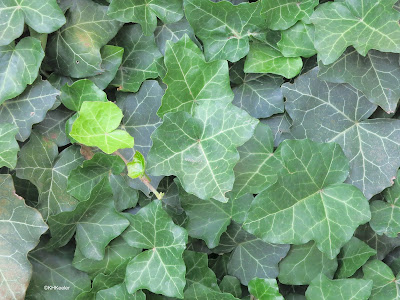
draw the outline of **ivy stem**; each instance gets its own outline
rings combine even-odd
[[[254,295],[250,295],[250,300],[255,300],[255,299]]]

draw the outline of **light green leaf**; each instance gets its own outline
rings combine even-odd
[[[305,23],[299,20],[294,26],[287,29],[281,32],[282,38],[277,44],[280,51],[285,57],[296,57],[301,56],[306,57],[310,57],[316,54],[317,52],[314,47],[314,26]]]
[[[109,41],[113,38],[120,28],[122,24],[109,18],[106,13],[107,11],[107,6],[102,6],[89,0],[82,0],[76,1],[74,0],[66,13],[67,23],[50,38],[47,47],[47,61],[50,66],[61,75],[70,76],[76,78],[80,78],[98,75],[104,72],[102,64],[102,58],[100,50]]]
[[[336,278],[344,278],[352,276],[362,265],[364,265],[369,258],[377,253],[374,249],[370,248],[367,244],[355,237],[352,237],[343,247],[340,252],[338,256],[338,261],[339,265],[338,270],[336,274]]]
[[[373,281],[371,297],[368,299],[373,300],[395,300],[399,299],[399,290],[400,280],[399,275],[395,276],[390,268],[386,264],[382,262],[377,260],[373,260],[364,265],[362,269],[364,274],[364,278],[368,279]]]
[[[120,284],[113,287],[99,291],[96,295],[96,300],[106,300],[113,299],[134,300],[144,300],[146,299],[146,295],[141,291],[137,291],[137,292],[133,294],[129,294],[125,286],[125,284]]]
[[[0,215],[1,231],[0,235],[1,241],[0,272],[1,278],[0,293],[4,299],[23,299],[25,295],[26,289],[29,283],[32,272],[31,266],[27,258],[27,253],[36,246],[40,237],[48,228],[42,217],[38,211],[26,205],[23,198],[17,195],[15,191],[11,175],[0,175],[0,193],[1,208]]]
[[[323,274],[332,280],[338,265],[338,263],[336,258],[331,259],[325,254],[318,250],[317,245],[313,242],[308,242],[307,244],[297,245],[293,245],[289,251],[287,256],[279,263],[279,281],[284,284],[291,285],[309,285],[314,278],[319,274]]]
[[[142,177],[145,173],[145,159],[141,153],[137,151],[136,151],[131,161],[127,164],[128,176],[134,179],[138,177]]]
[[[211,103],[228,103],[232,101],[233,97],[233,93],[230,87],[227,62],[221,60],[210,62],[205,62],[203,54],[193,41],[186,35],[181,40],[174,44],[168,42],[165,54],[164,61],[168,71],[163,81],[168,87],[162,99],[162,104],[158,112],[160,117],[169,112],[184,111],[194,115],[195,108],[200,105],[208,105]]]
[[[259,300],[284,300],[284,299],[280,293],[276,279],[267,279],[253,278],[249,283],[248,287],[251,294]]]
[[[114,41],[117,46],[124,48],[124,53],[121,65],[118,69],[116,75],[111,84],[118,87],[118,90],[128,92],[137,92],[142,84],[146,79],[158,77],[158,72],[156,60],[162,56],[155,43],[154,35],[148,36],[143,35],[139,24],[124,26],[118,33]]]
[[[50,33],[60,28],[66,21],[62,11],[55,0],[33,0],[27,1],[7,0],[3,0],[0,4],[0,30],[0,46],[9,44],[22,35],[24,28],[24,23],[39,33]]]
[[[59,213],[58,215],[50,216],[48,220],[52,238],[46,247],[52,249],[66,245],[76,232],[75,238],[77,247],[82,253],[86,257],[90,259],[99,260],[103,259],[105,254],[105,248],[110,241],[120,235],[129,224],[128,220],[115,211],[111,188],[106,179],[102,179],[93,189],[89,199],[85,201],[80,202],[73,211]]]
[[[346,279],[330,280],[324,275],[322,274],[315,278],[307,289],[306,294],[306,298],[309,300],[319,299],[328,300],[346,300],[350,299],[355,300],[363,300],[374,299],[369,297],[371,294],[372,284],[372,280],[354,279]]]
[[[186,112],[169,113],[165,115],[163,124],[152,134],[153,146],[148,155],[147,160],[149,173],[155,175],[177,175],[184,189],[202,199],[213,198],[222,202],[226,202],[225,193],[232,189],[234,178],[233,167],[240,158],[235,148],[246,142],[252,135],[258,121],[252,118],[245,112],[230,104],[216,104],[210,105],[203,105],[197,106],[193,117]]]
[[[265,16],[268,28],[275,30],[284,30],[290,27],[295,24],[298,20],[302,20],[307,24],[311,15],[319,2],[318,0],[304,0],[300,1],[296,0],[262,0],[263,7],[262,12]]]
[[[15,168],[17,161],[17,154],[20,148],[18,144],[15,139],[15,135],[18,133],[18,128],[13,124],[0,124],[0,168],[4,166],[11,169]]]
[[[361,55],[365,56],[370,49],[375,49],[384,52],[400,52],[400,28],[398,22],[400,18],[400,13],[392,8],[396,0],[384,0],[380,1],[366,0],[341,0],[343,1],[330,2],[322,4],[316,9],[311,18],[311,22],[315,24],[315,47],[318,52],[318,58],[325,64],[330,64],[337,60],[347,47],[353,45]]]
[[[341,183],[348,177],[348,161],[339,145],[334,143],[321,144],[306,140],[286,140],[280,144],[279,149],[284,166],[278,176],[277,182],[259,194],[253,202],[244,225],[245,229],[268,242],[277,243],[303,244],[311,240],[315,241],[319,250],[332,259],[339,253],[341,247],[349,240],[358,226],[369,221],[370,217],[369,205],[367,200],[358,189],[353,186]]]
[[[39,68],[44,57],[44,53],[39,40],[31,37],[26,37],[19,41],[17,45],[13,42],[5,46],[0,46],[0,104],[7,100],[17,96],[22,93],[28,84],[32,84],[38,75]],[[1,13],[1,6],[0,8],[0,15]]]
[[[193,28],[197,36],[202,40],[207,61],[223,59],[235,62],[246,56],[249,50],[249,39],[253,36],[262,36],[263,32],[266,28],[265,22],[261,14],[261,2],[249,3],[245,3],[238,5],[234,5],[227,1],[223,1],[216,3],[206,0],[184,0],[185,12],[186,17]]]
[[[399,54],[389,53],[384,53],[373,50],[369,51],[365,57],[359,55],[355,49],[347,49],[339,59],[332,64],[328,65],[319,64],[320,70],[318,76],[322,79],[336,83],[348,83],[363,92],[368,99],[373,103],[380,106],[388,113],[393,113],[396,109],[397,104],[400,97],[400,67],[398,62],[399,58]]]
[[[116,130],[118,126],[119,126],[123,116],[122,112],[117,105],[111,102],[91,102],[85,101],[82,105],[78,117],[73,124],[70,134],[77,141],[88,146],[96,146],[106,153],[110,154],[122,148],[132,148],[134,144],[134,139],[125,130]]]
[[[218,291],[214,290],[199,283],[194,283],[185,291],[184,295],[184,299],[187,300],[238,300],[238,298],[236,298],[231,294]]]
[[[237,298],[241,298],[242,294],[241,286],[240,283],[239,279],[233,276],[227,275],[225,276],[224,276],[220,284],[219,285],[220,290],[224,293],[229,293],[233,295],[233,296]]]
[[[79,147],[75,146],[68,147],[59,154],[58,149],[56,144],[46,138],[41,136],[35,132],[33,132],[28,142],[21,148],[20,155],[16,168],[16,173],[19,178],[23,179],[27,179],[35,185],[39,192],[39,196],[37,208],[41,213],[46,221],[50,215],[57,214],[64,211],[71,211],[76,205],[78,201],[66,192],[67,188],[67,179],[70,172],[82,163],[83,159],[79,151]]]
[[[72,85],[66,84],[61,88],[61,92],[60,99],[64,106],[73,111],[80,111],[83,101],[92,101],[107,102],[107,95],[101,90],[91,81],[87,79],[82,79],[74,82]]]
[[[179,21],[183,16],[182,0],[112,0],[108,12],[109,16],[122,22],[128,23],[132,22],[140,24],[145,35],[152,35],[157,25],[157,17],[161,19],[165,23],[173,23]]]
[[[217,284],[217,279],[215,274],[208,266],[208,258],[207,254],[187,250],[183,252],[183,257],[186,267],[186,284],[185,289],[188,289],[192,284],[197,283],[216,291],[220,291],[220,290]]]
[[[187,240],[187,234],[184,229],[174,224],[166,212],[162,209],[162,205],[159,200],[155,200],[143,208],[135,215],[127,215],[131,225],[122,235],[129,245],[138,248],[150,249],[134,257],[129,263],[126,270],[126,276],[125,281],[128,292],[133,293],[140,289],[147,289],[152,292],[162,294],[169,297],[174,297],[183,298],[183,289],[185,285],[185,274],[186,268],[182,256]]]
[[[361,92],[345,84],[331,84],[317,78],[318,69],[317,68],[299,77],[294,84],[285,84],[281,87],[286,98],[286,109],[293,122],[290,133],[296,138],[308,138],[320,142],[336,142],[341,145],[350,163],[350,175],[347,181],[360,189],[368,199],[380,192],[385,188],[391,185],[391,179],[395,176],[400,165],[400,120],[388,119],[378,119],[366,120],[375,110],[376,106],[369,102]]]

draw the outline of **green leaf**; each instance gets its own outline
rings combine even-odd
[[[275,30],[284,30],[290,27],[295,24],[298,20],[302,20],[307,24],[311,15],[319,2],[318,0],[304,0],[300,1],[296,0],[279,0],[275,1],[267,0],[262,0],[263,7],[262,12],[265,16],[268,28]]]
[[[106,179],[102,179],[93,189],[89,199],[85,201],[80,202],[73,211],[63,212],[49,218],[49,225],[52,237],[47,247],[52,249],[66,245],[76,231],[75,240],[78,248],[84,256],[90,259],[99,260],[103,259],[105,254],[105,248],[110,241],[122,233],[130,223],[121,215],[115,211],[111,188]]]
[[[132,22],[140,24],[145,35],[152,35],[157,25],[157,17],[163,21],[163,23],[173,23],[179,21],[183,16],[182,0],[171,0],[167,1],[163,0],[124,0],[120,1],[116,0],[112,0],[108,12],[109,16],[122,22],[128,23]]]
[[[315,299],[334,300],[346,300],[350,299],[359,300],[363,300],[374,299],[369,297],[371,294],[372,284],[372,280],[354,279],[347,279],[329,280],[325,275],[321,274],[312,281],[306,292],[306,298],[309,300]]]
[[[123,116],[122,112],[117,105],[111,102],[101,102],[97,101],[91,102],[85,101],[82,105],[78,117],[73,124],[70,134],[77,141],[88,146],[96,146],[106,153],[110,154],[122,148],[132,148],[134,143],[133,137],[123,130],[116,130],[118,126],[119,126]]]
[[[239,5],[234,5],[227,1],[223,1],[216,3],[206,0],[184,0],[185,12],[186,17],[193,28],[196,34],[204,44],[206,61],[225,59],[234,62],[246,56],[249,50],[249,43],[250,37],[254,36],[263,35],[262,31],[266,29],[263,17],[261,15],[261,2],[250,3],[246,3]]]
[[[154,175],[176,175],[187,192],[193,194],[202,199],[213,198],[222,202],[226,202],[225,193],[232,189],[234,178],[233,168],[239,159],[236,149],[250,138],[258,121],[252,118],[245,112],[230,104],[216,104],[210,105],[201,105],[196,108],[194,117],[185,112],[169,113],[164,116],[163,124],[152,134],[153,146],[147,158],[148,172]]]
[[[396,109],[397,104],[400,97],[400,67],[398,62],[399,58],[399,54],[387,53],[383,53],[373,50],[369,51],[365,57],[359,55],[355,49],[347,49],[339,59],[332,64],[328,65],[319,64],[320,70],[318,76],[322,79],[336,83],[348,83],[363,92],[368,99],[373,103],[380,106],[388,113],[393,113]]]
[[[42,217],[38,211],[26,205],[23,198],[17,195],[15,192],[13,181],[11,175],[0,175],[1,206],[0,215],[1,230],[0,237],[2,241],[0,264],[0,272],[2,279],[2,283],[0,287],[0,293],[4,299],[23,299],[25,294],[26,289],[29,283],[32,272],[31,266],[27,258],[27,253],[36,246],[40,237],[48,228]]]
[[[282,162],[279,153],[273,153],[274,147],[272,133],[268,125],[259,123],[256,128],[252,137],[243,145],[238,148],[240,159],[234,168],[235,176],[235,180],[232,192],[233,197],[239,197],[247,193],[257,194],[277,181],[277,172],[282,168]]]
[[[128,180],[126,176],[110,174],[109,178],[111,187],[112,189],[115,207],[117,211],[122,211],[129,208],[135,207],[138,201],[139,196],[138,191],[130,187]]]
[[[339,265],[338,270],[336,274],[336,278],[346,278],[351,276],[363,265],[364,265],[369,258],[377,253],[374,249],[370,248],[367,244],[355,237],[352,237],[349,242],[344,245],[340,252],[338,256],[338,261]]]
[[[400,248],[398,247],[392,251],[384,258],[384,262],[394,271],[392,272],[396,274],[400,272],[400,263],[399,256]]]
[[[282,38],[277,44],[281,53],[286,57],[296,57],[301,56],[306,57],[310,57],[316,54],[317,52],[314,47],[314,26],[305,23],[299,20],[294,26],[287,29],[281,32]]]
[[[81,80],[75,81],[72,85],[66,84],[61,88],[61,92],[60,99],[64,106],[73,111],[80,111],[83,101],[92,101],[107,102],[107,95],[101,90],[91,81],[87,79],[83,79]]]
[[[96,300],[105,300],[114,299],[135,300],[144,300],[146,299],[146,295],[141,291],[137,291],[137,292],[133,294],[129,294],[126,289],[125,284],[119,284],[107,289],[102,290],[96,293]]]
[[[0,72],[0,104],[7,100],[17,96],[22,93],[28,84],[32,84],[38,75],[39,68],[44,57],[44,53],[39,40],[31,37],[26,37],[19,41],[17,45],[13,42],[5,46],[0,46],[0,63],[1,67]],[[0,8],[0,15],[1,13],[1,6]]]
[[[318,58],[325,64],[330,64],[337,60],[347,47],[352,45],[361,55],[365,56],[370,49],[375,49],[384,52],[400,52],[400,28],[398,22],[400,18],[400,13],[391,7],[397,0],[370,1],[372,0],[341,0],[343,1],[330,2],[322,4],[316,9],[311,18],[311,22],[315,24],[315,47],[318,52]]]
[[[293,245],[286,256],[279,264],[279,282],[290,285],[309,285],[314,278],[319,274],[323,274],[332,280],[338,265],[337,258],[330,259],[326,254],[319,251],[315,243],[313,242],[308,242],[307,244],[297,245]]]
[[[186,267],[186,284],[185,289],[187,289],[193,284],[197,283],[216,291],[220,291],[217,283],[217,279],[215,274],[208,266],[208,258],[207,254],[187,250],[183,252],[183,257]]]
[[[129,245],[138,248],[150,249],[134,257],[129,263],[126,270],[126,276],[125,281],[128,292],[133,293],[140,289],[146,289],[154,293],[158,293],[170,297],[174,297],[183,298],[183,289],[185,285],[185,272],[186,268],[182,256],[187,240],[187,234],[184,229],[174,224],[166,212],[162,209],[162,205],[159,200],[155,200],[141,210],[135,215],[127,215],[131,225],[122,235]]]
[[[221,60],[210,62],[206,62],[201,51],[186,34],[181,40],[174,44],[168,42],[165,54],[164,61],[168,71],[163,81],[168,87],[162,99],[162,104],[158,112],[160,118],[169,112],[183,111],[194,114],[195,108],[201,105],[208,105],[211,103],[228,103],[232,101],[233,97],[233,93],[230,87],[227,62]],[[175,93],[179,90],[179,94]]]
[[[364,278],[369,279],[373,281],[371,297],[368,299],[373,300],[394,300],[399,298],[399,275],[395,276],[392,271],[387,265],[382,262],[377,260],[373,260],[364,265],[363,268]]]
[[[64,16],[60,8],[55,0],[32,0],[27,2],[14,0],[5,0],[0,3],[0,20],[5,20],[0,25],[0,46],[9,44],[14,40],[21,36],[23,32],[25,23],[39,33],[50,33],[60,28],[66,21]]]
[[[341,183],[348,177],[348,162],[339,145],[334,143],[321,144],[306,140],[286,140],[280,144],[279,149],[284,166],[278,177],[277,182],[259,194],[253,202],[244,225],[245,229],[268,242],[277,243],[303,244],[311,240],[315,241],[319,250],[332,259],[339,253],[340,249],[351,237],[358,226],[367,222],[370,218],[368,202],[359,190],[353,186]]]
[[[41,136],[35,132],[33,132],[28,143],[21,148],[20,155],[16,168],[16,173],[19,178],[23,179],[27,179],[35,185],[39,192],[39,196],[37,208],[41,213],[46,221],[50,215],[54,215],[64,211],[71,211],[76,205],[78,201],[67,193],[67,179],[70,172],[82,163],[83,159],[79,151],[79,147],[75,146],[68,147],[59,154],[58,149],[56,144],[46,138]]]
[[[6,166],[11,169],[15,168],[17,161],[17,154],[20,149],[18,144],[15,139],[15,136],[18,132],[18,128],[13,124],[0,124],[0,167]]]
[[[142,34],[139,24],[124,26],[118,33],[114,41],[117,46],[124,48],[124,53],[121,65],[118,69],[116,76],[111,83],[112,85],[117,86],[119,91],[133,92],[137,92],[142,84],[146,79],[158,77],[158,73],[156,60],[162,56],[155,43],[154,35],[148,36]]]
[[[203,285],[199,283],[194,283],[185,291],[184,295],[184,299],[191,300],[238,300],[238,298],[236,298],[231,294],[227,293],[223,293],[219,291],[214,290]]]
[[[33,272],[32,279],[27,292],[27,300],[43,299],[48,300],[56,299],[65,300],[73,299],[81,293],[90,290],[91,282],[87,274],[76,269],[72,265],[72,261],[74,248],[72,245],[68,245],[62,248],[52,251],[48,251],[45,246],[47,238],[42,240],[38,247],[29,254],[29,259],[33,266]],[[70,288],[62,290],[52,289],[44,289],[45,286],[51,287],[55,286],[62,287],[68,287]]]
[[[279,292],[278,285],[276,281],[276,279],[261,279],[256,277],[251,280],[248,285],[249,291],[256,299],[261,300],[285,300]]]
[[[269,126],[273,134],[274,140],[274,147],[278,147],[280,143],[284,140],[284,136],[282,135],[288,134],[290,131],[290,126],[292,125],[292,121],[286,112],[285,114],[281,114],[270,117],[271,118],[261,120],[261,122]]]
[[[120,280],[114,276],[107,276],[103,274],[100,274],[94,278],[92,282],[92,287],[90,291],[87,291],[83,292],[76,297],[75,300],[95,300],[97,292],[101,291],[102,290],[110,288],[122,282],[122,280]]]
[[[102,68],[102,58],[100,50],[109,41],[113,38],[120,28],[122,23],[113,20],[107,16],[107,7],[95,3],[89,0],[73,0],[71,5],[66,14],[67,21],[65,25],[50,38],[47,47],[47,61],[50,66],[61,75],[79,78],[98,75],[104,72]]]
[[[296,138],[308,138],[320,142],[336,142],[342,146],[345,153],[350,162],[350,175],[347,181],[360,189],[368,199],[380,192],[386,187],[391,186],[391,179],[395,176],[400,164],[400,120],[388,119],[380,119],[366,120],[377,107],[369,102],[361,92],[345,84],[333,84],[325,82],[317,78],[317,68],[297,78],[294,84],[283,84],[283,93],[286,98],[286,109],[293,121],[290,133]]]
[[[233,295],[233,296],[237,298],[241,298],[242,294],[241,286],[240,283],[239,279],[233,276],[227,275],[225,276],[224,276],[220,284],[219,285],[220,290],[224,293],[229,293]]]
[[[133,157],[132,161],[131,161],[127,164],[128,176],[134,179],[134,178],[141,177],[145,174],[145,159],[143,155],[140,152],[136,151]]]

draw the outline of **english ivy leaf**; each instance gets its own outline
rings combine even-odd
[[[15,139],[15,136],[18,132],[18,128],[13,124],[0,124],[0,167],[6,166],[11,169],[15,168],[17,161],[17,154],[20,149],[18,144]]]
[[[233,168],[240,158],[235,148],[246,142],[252,135],[258,121],[252,118],[245,112],[230,104],[216,104],[210,105],[203,105],[197,106],[193,117],[186,112],[167,113],[164,117],[163,124],[152,134],[153,146],[147,158],[148,172],[154,175],[177,175],[184,189],[202,199],[213,198],[222,202],[227,202],[225,195],[233,186],[234,177]]]
[[[344,53],[337,61],[329,65],[318,64],[320,69],[318,76],[322,79],[336,83],[348,83],[363,92],[368,99],[373,103],[383,108],[386,112],[391,113],[395,112],[398,101],[400,97],[400,67],[398,62],[399,58],[399,54],[389,53],[384,53],[374,50],[370,50],[366,55],[362,56],[353,49],[347,49]]]
[[[282,162],[279,153],[273,153],[274,147],[272,133],[268,125],[259,123],[256,128],[252,137],[243,145],[238,148],[240,159],[234,168],[235,176],[235,180],[232,192],[233,197],[239,197],[247,193],[257,194],[268,187],[270,185],[276,182],[277,178],[277,174],[282,167]]]
[[[306,298],[309,300],[315,299],[334,300],[346,300],[350,299],[359,300],[365,300],[372,299],[374,298],[369,298],[371,294],[372,284],[372,280],[354,279],[345,279],[329,280],[325,275],[321,274],[314,279],[311,283],[306,292]]]
[[[134,189],[129,186],[128,178],[125,176],[110,174],[109,178],[114,198],[115,207],[117,211],[122,211],[136,206],[139,196],[138,191]]]
[[[350,162],[350,175],[347,181],[360,189],[368,199],[380,192],[386,187],[391,186],[391,180],[395,175],[400,165],[400,120],[388,119],[380,119],[366,120],[375,110],[376,106],[369,102],[361,92],[345,84],[336,84],[328,83],[317,78],[317,67],[311,71],[297,78],[294,84],[284,84],[282,88],[286,101],[286,109],[293,122],[290,133],[296,138],[308,138],[320,142],[336,142],[341,145]]]
[[[150,249],[137,255],[128,263],[125,281],[128,292],[133,293],[140,289],[146,289],[154,293],[162,294],[169,297],[174,297],[183,298],[183,289],[185,285],[185,274],[186,268],[182,256],[187,240],[187,234],[184,229],[174,224],[166,212],[162,209],[162,205],[159,200],[155,200],[143,208],[135,215],[127,215],[131,225],[122,235],[129,245],[138,248]]]
[[[27,2],[12,0],[5,0],[0,3],[0,20],[3,20],[0,24],[0,46],[9,44],[14,40],[21,36],[23,32],[25,22],[31,28],[40,33],[50,33],[60,28],[66,21],[62,11],[55,0],[32,0]]]
[[[17,45],[13,42],[8,45],[0,46],[0,66],[1,64],[0,73],[0,104],[7,100],[17,96],[22,93],[28,84],[32,84],[38,75],[39,68],[44,57],[44,53],[39,40],[31,37],[26,37],[19,41]],[[0,15],[1,13],[1,6],[0,8]]]
[[[91,102],[85,101],[81,106],[78,117],[73,124],[72,129],[70,133],[71,137],[79,142],[88,146],[96,146],[106,153],[110,154],[122,148],[132,148],[134,144],[134,139],[125,130],[117,130],[118,125],[119,126],[123,116],[122,112],[117,105],[111,102],[101,102],[97,101]]]
[[[313,242],[308,242],[307,244],[297,245],[293,245],[286,256],[279,264],[279,282],[290,285],[309,285],[314,278],[319,274],[323,274],[329,278],[332,279],[338,266],[338,263],[336,257],[331,259],[324,253],[318,250],[317,245]]]
[[[26,205],[24,199],[15,193],[13,181],[11,175],[0,175],[0,184],[2,208],[0,212],[0,221],[2,225],[0,236],[2,242],[0,264],[0,273],[2,277],[2,283],[0,287],[0,293],[4,299],[23,299],[25,295],[26,289],[29,283],[32,272],[31,266],[27,258],[27,254],[38,244],[40,236],[49,229],[38,211]]]
[[[142,177],[145,173],[145,159],[141,153],[137,151],[136,151],[132,159],[126,166],[127,166],[128,176],[133,179],[140,177]]]
[[[118,90],[128,92],[137,92],[142,84],[146,79],[158,77],[158,72],[156,60],[162,56],[155,43],[154,35],[148,36],[144,35],[140,29],[140,25],[136,24],[134,25],[126,25],[119,31],[114,41],[117,46],[124,48],[124,53],[121,65],[118,69],[116,75],[111,84],[118,87]]]
[[[255,198],[246,219],[244,228],[267,242],[278,243],[302,244],[312,240],[316,242],[318,249],[332,259],[339,253],[340,249],[351,237],[358,226],[367,222],[371,218],[367,199],[363,195],[355,186],[341,183],[348,177],[348,161],[339,145],[334,143],[321,144],[306,140],[286,140],[280,144],[279,149],[284,166],[278,176],[277,182],[266,189]],[[320,211],[317,216],[313,211]]]
[[[118,278],[114,276],[107,276],[103,274],[100,274],[94,278],[92,282],[92,288],[88,291],[83,292],[76,297],[75,300],[95,300],[97,292],[101,291],[102,290],[110,288],[116,285],[121,283],[119,279],[120,278]]]
[[[33,266],[33,272],[32,279],[27,292],[27,300],[43,299],[46,300],[58,299],[63,300],[75,299],[80,293],[90,290],[91,282],[87,274],[76,269],[72,265],[72,261],[74,248],[72,245],[68,245],[62,248],[52,251],[48,251],[45,246],[47,238],[42,240],[38,247],[35,249],[28,255],[29,259]],[[43,286],[49,286],[70,287],[66,290],[62,290],[52,289],[46,290]]]
[[[61,92],[60,99],[64,106],[73,111],[80,111],[83,101],[92,101],[107,102],[107,95],[101,90],[91,81],[87,79],[82,79],[74,82],[72,85],[66,84],[61,88]]]
[[[224,276],[220,284],[219,285],[221,292],[225,293],[229,293],[233,295],[235,297],[240,299],[242,296],[242,292],[240,283],[239,279],[233,276],[227,275],[225,276]]]
[[[213,290],[220,291],[220,290],[217,284],[217,279],[215,274],[208,266],[208,258],[207,254],[187,250],[183,252],[183,257],[186,267],[186,284],[185,289],[188,289],[192,284],[197,283],[207,287]]]
[[[314,10],[314,7],[318,6],[319,0],[305,0],[301,1],[295,0],[279,0],[275,1],[267,0],[262,0],[263,7],[262,12],[265,16],[268,28],[275,30],[284,30],[290,27],[295,24],[298,20],[302,20],[307,23],[309,22],[309,19]]]
[[[300,56],[309,58],[317,53],[314,47],[314,26],[300,21],[293,26],[281,32],[281,40],[277,44],[281,53],[286,57],[298,57]]]
[[[18,128],[18,133],[15,138],[20,141],[25,141],[30,136],[32,125],[40,122],[44,120],[47,111],[51,109],[56,99],[56,96],[59,95],[59,91],[52,87],[50,82],[39,80],[27,88],[22,94],[15,98],[5,101],[0,107],[0,124],[14,123]]]
[[[167,68],[167,73],[163,80],[168,87],[162,99],[162,104],[158,112],[160,117],[169,112],[184,111],[193,114],[196,107],[203,104],[207,105],[211,103],[228,103],[232,101],[233,97],[233,93],[230,87],[228,65],[226,61],[219,60],[211,62],[206,62],[201,51],[186,34],[181,40],[174,44],[168,42],[165,54],[164,61]]]
[[[322,4],[316,9],[311,18],[311,22],[315,24],[315,47],[318,52],[318,56],[324,65],[330,64],[337,60],[347,47],[352,45],[361,55],[365,56],[370,49],[375,49],[384,52],[400,52],[400,28],[398,22],[400,18],[400,13],[392,8],[396,0],[386,0],[377,2],[368,0],[344,0],[342,1],[330,2]]]
[[[59,74],[76,78],[80,78],[98,75],[104,72],[102,68],[102,58],[100,50],[109,41],[113,38],[120,28],[122,24],[120,22],[113,20],[107,16],[107,7],[100,5],[89,0],[74,0],[71,5],[66,14],[67,21],[65,25],[50,38],[48,43],[46,55],[47,55],[47,63]]]
[[[390,268],[386,264],[382,262],[377,260],[373,260],[364,265],[363,268],[364,278],[368,279],[373,281],[371,297],[368,299],[373,300],[395,300],[399,299],[399,282],[400,280],[399,275],[395,276]]]
[[[21,148],[20,155],[16,168],[16,173],[19,178],[23,179],[27,179],[33,183],[38,189],[39,193],[38,205],[37,207],[46,221],[49,216],[74,209],[78,201],[66,192],[67,188],[67,179],[70,172],[82,163],[83,159],[79,151],[79,147],[75,146],[68,147],[59,154],[57,145],[51,141],[35,132],[33,132],[28,143]]]
[[[96,300],[105,300],[114,299],[133,300],[146,300],[146,295],[141,291],[137,291],[137,292],[133,294],[129,294],[125,286],[125,284],[119,284],[107,289],[103,289],[103,290],[97,292],[96,296]]]
[[[128,23],[132,22],[140,24],[145,35],[152,35],[157,25],[157,17],[165,23],[173,23],[179,21],[183,16],[182,0],[126,0],[120,1],[116,0],[112,0],[108,10],[108,14],[109,16],[122,22]]]
[[[79,203],[73,211],[63,212],[54,216],[50,216],[48,221],[52,237],[47,246],[48,248],[52,249],[66,245],[76,231],[75,240],[78,248],[84,256],[90,259],[99,260],[103,259],[105,254],[105,248],[110,241],[120,235],[130,223],[121,215],[115,211],[111,188],[106,179],[102,179],[93,189],[89,199]]]
[[[249,290],[249,291],[256,299],[261,300],[285,300],[279,292],[278,285],[276,279],[262,279],[255,277],[250,281],[248,286]]]
[[[238,300],[238,298],[235,298],[232,294],[226,293],[222,293],[224,292],[214,290],[199,283],[194,283],[185,291],[184,295],[184,299],[191,300]]]
[[[266,29],[264,18],[260,15],[261,9],[261,2],[250,3],[246,3],[239,5],[234,5],[227,1],[223,1],[216,3],[210,1],[198,0],[184,0],[185,12],[186,17],[193,28],[196,34],[204,44],[205,56],[208,61],[222,59],[228,60],[234,62],[246,56],[249,50],[249,37],[262,35],[262,31]]]
[[[393,271],[396,274],[400,272],[400,259],[399,261],[400,255],[399,257],[400,248],[398,247],[397,247],[386,256],[383,261],[384,261],[384,263],[388,265]]]
[[[338,261],[339,265],[338,270],[336,274],[336,278],[346,278],[352,276],[360,267],[364,265],[369,258],[377,253],[374,249],[370,248],[367,244],[355,237],[352,237],[343,247],[340,252],[338,256]]]

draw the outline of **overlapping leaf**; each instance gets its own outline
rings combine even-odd
[[[281,53],[286,57],[296,57],[300,56],[305,57],[310,57],[317,53],[314,47],[314,26],[300,21],[293,26],[286,30],[281,32],[282,38],[277,44]]]
[[[249,291],[256,299],[263,300],[282,300],[284,299],[280,293],[279,292],[278,285],[275,279],[267,279],[253,278],[249,283]]]
[[[17,161],[17,154],[19,150],[19,146],[15,139],[15,135],[18,133],[18,129],[15,125],[11,124],[0,124],[0,167],[5,166],[12,169],[15,168]]]

